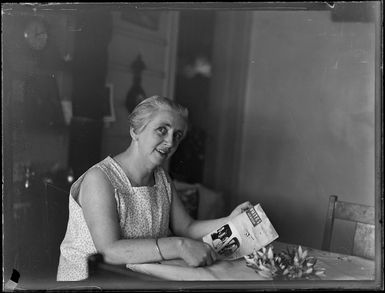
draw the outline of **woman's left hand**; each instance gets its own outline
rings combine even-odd
[[[236,216],[240,214],[246,210],[253,207],[253,205],[248,201],[245,202],[237,206],[232,212],[229,216],[228,218],[230,219],[235,217]]]

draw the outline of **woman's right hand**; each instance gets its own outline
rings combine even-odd
[[[196,267],[203,266],[208,266],[212,264],[216,261],[217,257],[216,253],[211,246],[204,242],[187,238],[182,238],[181,245],[180,243],[179,250],[180,257],[190,266]]]

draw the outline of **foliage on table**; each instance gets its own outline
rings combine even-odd
[[[252,254],[245,256],[246,261],[246,265],[254,269],[256,273],[263,277],[276,280],[315,279],[319,279],[324,273],[324,268],[316,268],[317,259],[314,257],[308,256],[308,250],[303,250],[301,246],[295,247],[290,250],[288,246],[286,251],[283,251],[277,254],[273,250],[273,246],[271,245],[266,248],[264,247],[258,251],[254,250]]]

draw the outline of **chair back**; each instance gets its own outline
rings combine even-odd
[[[351,254],[371,259],[374,259],[375,251],[375,227],[374,223],[375,219],[375,212],[374,207],[370,206],[352,203],[338,200],[338,196],[332,194],[329,198],[329,202],[322,246],[322,249],[330,251],[333,230],[334,224],[334,220],[337,219],[355,222],[355,227],[353,245]]]
[[[177,189],[177,191],[178,195],[182,202],[186,210],[193,219],[197,219],[198,215],[199,201],[199,191],[197,187],[193,186],[192,187]]]

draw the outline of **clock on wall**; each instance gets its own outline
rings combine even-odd
[[[37,50],[41,50],[45,48],[47,44],[48,38],[48,31],[46,26],[43,21],[39,20],[33,20],[29,22],[28,22],[25,28],[24,33],[24,37],[27,43],[32,49]]]

